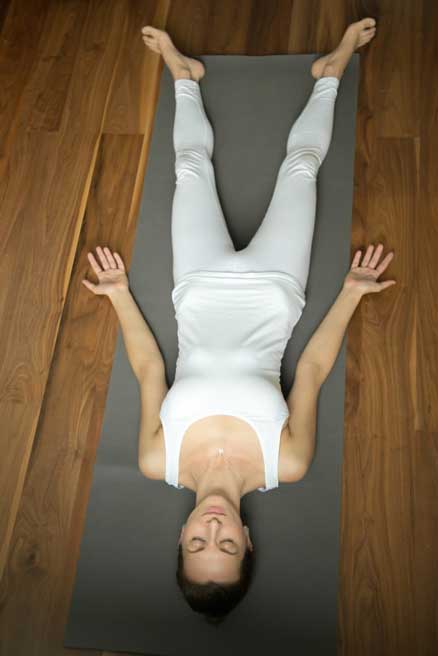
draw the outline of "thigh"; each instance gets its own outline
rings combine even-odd
[[[290,274],[298,281],[304,292],[308,278],[315,221],[317,190],[316,179],[320,161],[318,155],[307,148],[303,149],[297,148],[286,157],[280,168],[272,198],[266,214],[259,228],[245,250],[259,270],[278,270]]]
[[[172,231],[173,273],[175,285],[186,274],[198,270],[209,269],[212,262],[236,251],[230,237],[217,192],[213,164],[206,149],[198,147],[179,150],[176,155],[175,167],[177,179],[172,208]]]

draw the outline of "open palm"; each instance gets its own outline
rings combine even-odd
[[[109,295],[115,291],[129,288],[129,282],[125,270],[124,264],[118,253],[112,254],[109,248],[105,247],[103,250],[99,245],[96,249],[102,266],[100,266],[92,253],[88,252],[88,258],[98,278],[99,284],[95,284],[85,279],[81,282],[96,295]]]
[[[383,245],[379,244],[376,249],[373,256],[374,246],[370,245],[367,250],[361,264],[359,265],[361,257],[361,250],[358,250],[355,254],[350,270],[347,275],[344,282],[344,288],[352,289],[363,294],[379,292],[395,284],[396,280],[391,280],[377,283],[377,279],[385,270],[394,256],[393,252],[389,253],[378,266],[376,266],[383,251]]]

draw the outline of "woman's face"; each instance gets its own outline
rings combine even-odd
[[[207,498],[194,508],[182,529],[178,544],[182,545],[184,560],[184,569],[187,576],[198,583],[204,583],[211,581],[218,583],[233,583],[239,579],[240,566],[247,547],[253,548],[249,535],[249,530],[247,526],[243,526],[241,518],[235,508],[227,499],[223,498],[220,504],[225,514],[207,513],[207,508],[213,504]]]

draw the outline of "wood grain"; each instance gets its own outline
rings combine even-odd
[[[178,47],[188,55],[233,54],[259,55],[328,52],[337,45],[348,23],[370,15],[378,20],[377,37],[360,51],[361,67],[358,103],[351,253],[379,241],[396,253],[385,278],[395,278],[398,284],[381,294],[364,297],[348,329],[338,619],[338,652],[344,656],[430,656],[438,652],[437,590],[438,586],[438,410],[437,221],[438,4],[430,0],[274,0],[173,0],[65,0],[11,0],[0,7],[0,276],[0,342],[3,354],[0,376],[0,413],[3,457],[0,461],[0,654],[7,656],[56,656],[98,652],[62,648],[118,329],[117,317],[106,299],[92,296],[79,281],[92,275],[85,253],[105,244],[122,254],[129,271],[162,67],[160,56],[146,49],[139,35],[143,24],[167,29]]]

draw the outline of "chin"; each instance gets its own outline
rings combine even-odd
[[[205,509],[211,506],[216,506],[223,509],[224,513],[229,513],[232,505],[228,498],[222,495],[218,494],[211,494],[203,499],[203,501],[199,504],[199,508]]]
[[[210,505],[214,505],[214,503],[212,502],[223,503],[228,503],[228,499],[224,496],[220,494],[211,494],[206,497],[203,501],[204,502],[208,501]]]

